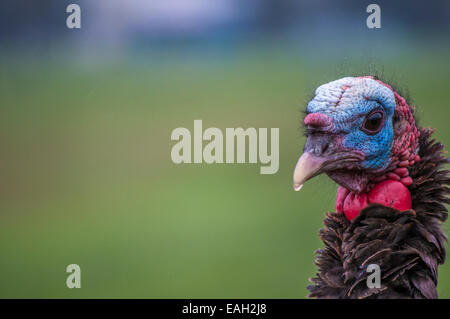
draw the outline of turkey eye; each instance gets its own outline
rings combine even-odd
[[[377,133],[380,129],[383,123],[384,117],[384,113],[381,111],[376,111],[369,114],[364,121],[363,126],[363,131],[364,131],[369,134],[373,134]]]

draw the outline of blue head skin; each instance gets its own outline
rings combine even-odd
[[[326,115],[332,120],[328,132],[342,137],[341,144],[343,148],[361,152],[365,158],[360,164],[361,168],[372,170],[381,170],[387,167],[390,162],[390,152],[394,137],[392,121],[396,105],[394,94],[389,88],[370,78],[364,78],[346,77],[323,85],[317,88],[314,97],[307,106],[307,113],[321,113]],[[371,112],[375,112],[379,109],[384,115],[383,123],[380,130],[375,134],[369,134],[363,129],[363,125],[366,118]]]
[[[305,145],[304,152],[297,165],[294,174],[294,188],[299,190],[305,181],[319,174],[324,172],[340,185],[355,193],[360,193],[366,190],[371,180],[389,169],[392,159],[391,151],[394,139],[393,117],[396,107],[396,99],[394,93],[391,89],[371,78],[363,78],[347,77],[320,86],[315,92],[315,96],[307,105],[307,114],[305,121],[308,138]]]

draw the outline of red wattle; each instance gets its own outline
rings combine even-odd
[[[367,207],[369,203],[367,194],[361,194],[349,193],[345,199],[344,204],[344,213],[348,220],[352,221],[351,220],[356,217],[363,208]]]
[[[336,210],[339,214],[340,213],[344,212],[344,203],[345,199],[349,193],[349,189],[348,191],[345,187],[339,186],[337,191],[336,200]]]
[[[385,180],[375,185],[375,187],[368,193],[359,194],[351,193],[345,188],[340,185],[337,191],[336,202],[336,211],[339,213],[344,213],[347,219],[351,221],[354,218],[359,215],[360,211],[366,207],[371,203],[376,203],[396,209],[400,211],[410,210],[412,206],[410,193],[406,186],[402,182],[390,180]]]
[[[410,209],[412,207],[410,194],[406,186],[400,182],[391,180],[387,180],[378,184],[369,192],[368,197],[369,203],[378,203],[385,206],[391,207],[398,210],[403,211]]]

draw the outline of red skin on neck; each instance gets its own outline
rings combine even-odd
[[[372,203],[376,203],[396,209],[400,211],[411,209],[411,196],[409,191],[405,185],[398,181],[390,180],[386,180],[377,184],[367,193],[363,193],[359,194],[351,193],[343,187],[339,186],[336,199],[336,211],[339,213],[344,213],[348,220],[351,220],[359,215],[360,211]]]

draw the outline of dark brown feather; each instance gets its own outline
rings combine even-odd
[[[445,204],[449,204],[450,184],[449,171],[443,167],[450,161],[444,156],[443,145],[431,139],[432,129],[421,129],[419,149],[420,161],[410,168],[410,174],[414,182],[409,188],[412,198],[412,209],[404,212],[376,204],[372,204],[361,211],[360,215],[350,222],[341,214],[331,212],[327,214],[324,223],[325,227],[318,232],[326,247],[318,250],[315,263],[318,268],[317,277],[310,280],[314,284],[308,287],[309,297],[320,298],[437,298],[436,288],[438,277],[437,265],[444,263],[446,254],[445,245],[447,238],[440,226],[447,219],[448,215]],[[367,269],[368,264],[378,264],[381,270],[381,288],[367,288]]]

